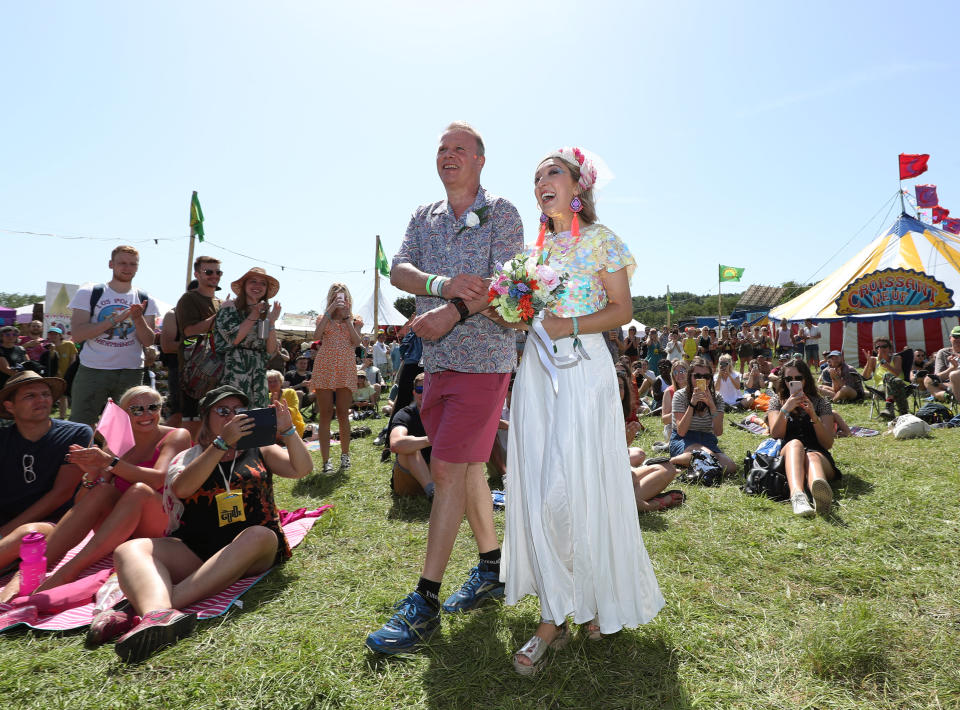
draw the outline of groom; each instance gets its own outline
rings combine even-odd
[[[485,162],[483,138],[468,123],[451,123],[442,134],[436,157],[437,168],[447,199],[419,207],[411,218],[401,248],[392,261],[391,284],[417,295],[417,316],[411,323],[412,330],[424,340],[425,380],[421,418],[432,445],[431,472],[435,488],[428,534],[426,558],[416,589],[399,603],[397,613],[381,628],[367,636],[366,645],[375,652],[389,654],[410,651],[440,628],[440,584],[465,513],[478,545],[479,562],[460,589],[444,601],[444,612],[469,611],[488,598],[502,597],[504,586],[499,580],[500,548],[493,521],[491,496],[483,465],[489,459],[516,354],[514,333],[477,314],[487,307],[487,278],[494,274],[495,264],[507,261],[523,250],[522,224],[516,208],[507,200],[492,195],[480,186],[480,174]]]

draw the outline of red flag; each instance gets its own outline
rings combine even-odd
[[[939,206],[935,206],[932,210],[932,219],[934,224],[940,223],[943,220],[949,216],[950,210]]]
[[[915,191],[918,208],[930,208],[938,206],[938,199],[935,185],[929,184],[927,185],[915,185]]]
[[[899,160],[900,180],[916,177],[927,171],[927,162],[929,159],[929,154],[899,154]]]
[[[943,228],[948,231],[954,234],[960,234],[960,219],[943,219]]]

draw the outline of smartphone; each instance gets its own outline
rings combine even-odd
[[[236,447],[239,450],[247,449],[270,445],[276,442],[277,427],[276,410],[271,407],[266,408],[247,410],[244,414],[254,419],[254,429],[237,442]]]
[[[338,293],[335,299],[336,303],[340,306],[346,305],[345,304],[345,295],[341,292],[342,293]]]
[[[707,390],[707,380],[703,379],[696,379],[695,382],[695,390],[703,392]]]
[[[787,383],[790,394],[795,394],[801,391],[803,387],[803,381],[791,381]]]

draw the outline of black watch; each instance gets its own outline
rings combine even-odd
[[[455,306],[460,315],[459,322],[462,323],[470,316],[469,310],[462,298],[458,297],[454,297],[448,302]]]

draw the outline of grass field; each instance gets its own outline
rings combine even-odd
[[[0,707],[5,708],[405,708],[960,708],[960,513],[957,490],[960,430],[936,430],[931,439],[898,442],[889,437],[838,440],[833,452],[845,476],[836,487],[835,514],[809,521],[793,517],[787,505],[742,495],[735,480],[713,489],[688,489],[686,506],[639,519],[667,605],[651,624],[593,643],[579,636],[535,678],[520,678],[511,669],[510,656],[532,633],[540,615],[532,597],[512,609],[493,603],[472,614],[444,619],[442,629],[425,651],[408,657],[382,658],[365,651],[363,640],[416,581],[424,552],[429,508],[425,500],[393,500],[388,489],[389,469],[367,438],[354,442],[352,470],[333,478],[278,482],[278,503],[289,508],[334,503],[285,566],[271,573],[243,598],[244,607],[199,625],[197,634],[135,668],[121,665],[110,646],[87,651],[83,633],[8,632],[0,638]],[[477,551],[465,523],[444,581],[444,595],[460,585]],[[761,439],[728,426],[721,445],[739,462]],[[868,424],[866,405],[840,407],[850,424]],[[648,431],[639,440],[648,450],[655,437]]]

